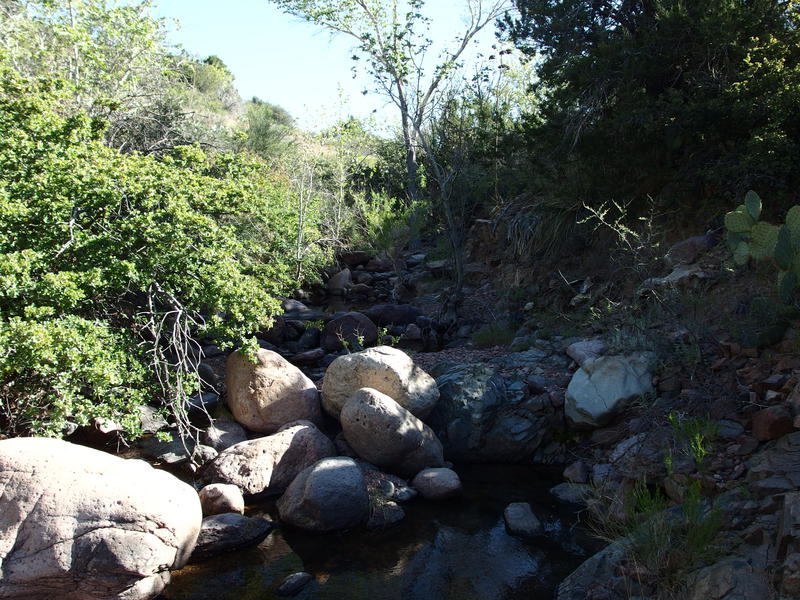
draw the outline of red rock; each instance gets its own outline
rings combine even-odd
[[[753,434],[759,441],[767,441],[776,439],[794,430],[793,418],[787,409],[783,406],[772,406],[761,410],[754,414],[752,420],[752,426]]]

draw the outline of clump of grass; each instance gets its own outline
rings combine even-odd
[[[515,330],[509,327],[506,323],[498,322],[486,325],[472,334],[472,341],[477,347],[482,348],[497,346],[506,346],[512,343],[515,336]]]
[[[716,542],[723,523],[723,517],[720,509],[703,498],[699,481],[689,485],[682,505],[668,509],[669,502],[660,489],[649,486],[644,482],[637,482],[625,496],[625,517],[622,521],[609,510],[595,509],[593,513],[595,530],[600,537],[612,541],[622,538],[626,556],[624,570],[641,584],[653,590],[656,598],[673,598],[684,583],[685,575],[702,562],[712,561],[721,551]]]

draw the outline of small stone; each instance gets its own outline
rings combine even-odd
[[[591,473],[589,468],[585,462],[579,460],[566,467],[563,473],[564,478],[575,483],[588,483]]]
[[[429,468],[421,471],[413,478],[412,485],[424,498],[432,500],[439,500],[448,499],[460,495],[462,491],[462,487],[461,482],[458,476],[453,470],[446,468]]]
[[[735,421],[726,419],[717,421],[717,434],[720,438],[727,439],[735,439],[744,433],[744,427],[739,423]]]
[[[241,490],[236,485],[215,483],[207,485],[198,492],[204,517],[205,516],[227,513],[235,513],[244,514],[245,504]]]
[[[571,483],[563,483],[557,485],[550,489],[550,493],[559,500],[568,504],[581,505],[586,505],[587,500],[591,494],[593,489],[591,485],[587,484]]]
[[[298,572],[286,577],[277,590],[277,594],[283,596],[295,596],[307,585],[314,579],[312,575],[306,572]]]
[[[529,375],[526,380],[527,387],[531,394],[537,395],[547,392],[547,381],[544,377],[537,375]]]
[[[542,534],[543,530],[542,524],[533,512],[529,503],[521,502],[508,504],[504,512],[504,519],[507,531],[512,535],[524,538],[530,538],[538,536]]]

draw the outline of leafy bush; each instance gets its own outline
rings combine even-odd
[[[259,172],[257,165],[233,156],[206,157],[198,148],[182,148],[163,161],[139,155],[123,155],[102,144],[103,123],[80,113],[65,118],[56,112],[62,97],[58,83],[30,81],[0,64],[0,341],[0,425],[4,434],[38,433],[57,436],[71,422],[84,423],[96,416],[114,419],[135,435],[132,407],[151,399],[168,404],[179,423],[186,422],[183,401],[197,386],[196,367],[200,357],[199,338],[213,338],[224,344],[243,340],[249,333],[269,324],[277,306],[276,295],[287,292],[292,283],[292,255],[286,252],[297,225],[285,187]]]

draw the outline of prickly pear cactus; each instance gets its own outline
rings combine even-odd
[[[744,265],[752,258],[758,260],[773,259],[781,271],[778,280],[778,291],[786,303],[794,301],[800,282],[800,206],[794,206],[787,213],[785,222],[781,227],[759,220],[762,212],[762,201],[755,192],[751,191],[746,195],[744,203],[725,215],[728,243],[733,253],[733,259],[736,264]]]
[[[760,221],[754,224],[750,232],[750,249],[752,257],[758,260],[762,260],[773,257],[779,233],[779,227]]]
[[[724,222],[727,230],[732,233],[743,234],[749,233],[756,221],[750,216],[745,205],[741,205],[733,211],[729,212],[725,215]]]

